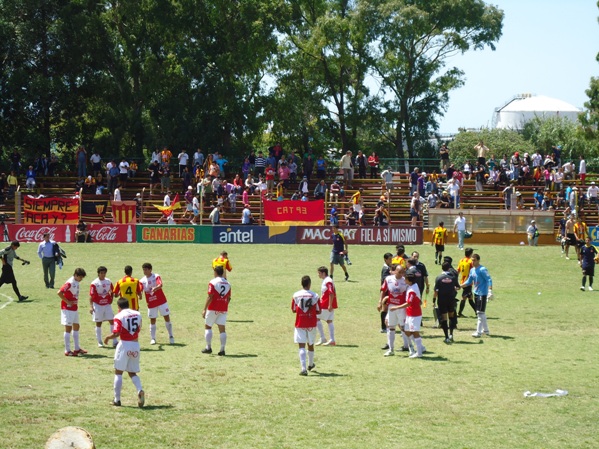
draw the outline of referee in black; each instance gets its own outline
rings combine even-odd
[[[453,342],[453,333],[456,321],[455,317],[456,307],[456,292],[460,287],[457,278],[450,272],[451,264],[447,261],[442,262],[442,274],[437,277],[435,281],[433,300],[434,305],[436,305],[441,326],[445,336],[444,342],[448,344]]]
[[[5,284],[11,284],[19,302],[26,300],[29,297],[21,295],[19,291],[13,269],[13,263],[14,259],[22,261],[23,266],[24,265],[31,263],[17,256],[16,251],[20,246],[20,244],[17,240],[11,242],[11,245],[0,251],[0,257],[2,265],[2,269],[0,277],[0,287]]]

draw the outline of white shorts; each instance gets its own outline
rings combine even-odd
[[[313,345],[315,341],[317,332],[317,328],[295,328],[294,335],[294,342],[300,344],[304,344]]]
[[[224,326],[226,324],[227,312],[219,312],[211,310],[208,310],[206,314],[205,320],[205,324],[210,327],[211,327],[215,324]]]
[[[353,207],[354,211],[358,212],[358,213],[362,211],[362,207],[361,204],[353,204]]]
[[[120,371],[134,373],[138,373],[140,370],[140,349],[139,342],[133,341],[119,341],[116,348],[114,359],[114,368]]]
[[[386,319],[388,327],[396,327],[398,326],[403,327],[406,320],[406,312],[405,307],[401,309],[393,310],[388,311]],[[389,304],[389,307],[393,307],[394,305]]]
[[[154,319],[158,317],[158,313],[160,312],[160,315],[164,317],[170,315],[170,312],[168,307],[168,303],[165,303],[153,308],[148,309],[148,316],[150,319]]]
[[[334,320],[334,308],[330,313],[328,309],[322,309],[320,315],[319,313],[318,317],[320,320],[329,321],[329,320],[332,321]]]
[[[79,315],[78,311],[73,311],[61,309],[61,324],[67,326],[71,326],[74,324],[79,324]]]
[[[114,313],[111,304],[105,305],[99,305],[94,302],[93,307],[92,321],[96,322],[113,321],[114,317]]]
[[[420,331],[422,316],[413,317],[409,316],[407,316],[405,320],[405,324],[404,328],[406,332],[418,332]]]

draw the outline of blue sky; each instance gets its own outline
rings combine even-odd
[[[517,94],[528,93],[557,98],[580,108],[588,98],[584,91],[588,89],[591,76],[599,77],[599,63],[595,60],[599,49],[599,11],[596,0],[496,0],[487,2],[498,6],[505,14],[502,37],[496,45],[496,52],[489,49],[453,56],[446,66],[456,66],[465,72],[465,86],[451,93],[447,112],[440,122],[440,133],[455,133],[459,127],[478,128],[491,125],[494,108],[501,106]]]

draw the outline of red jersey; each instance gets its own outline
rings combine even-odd
[[[291,307],[292,311],[296,314],[295,328],[310,329],[317,326],[317,314],[320,313],[319,298],[317,294],[309,290],[300,290],[293,295]]]
[[[388,293],[390,305],[400,305],[406,303],[406,294],[407,286],[404,277],[397,279],[395,275],[389,275],[384,281],[381,287],[381,291]]]
[[[274,180],[275,176],[275,171],[272,167],[266,169],[265,179],[268,181],[269,180]]]
[[[166,303],[167,300],[163,291],[161,287],[152,293],[152,289],[158,286],[162,287],[162,281],[160,275],[155,273],[151,273],[150,277],[145,276],[139,280],[145,294],[146,301],[149,309],[154,308]]]
[[[80,287],[79,282],[74,279],[74,277],[70,277],[66,282],[60,289],[60,290],[68,301],[72,301],[75,303],[73,305],[69,305],[63,300],[61,300],[61,310],[78,311],[78,305],[77,305]]]
[[[413,284],[407,288],[407,301],[408,305],[406,308],[406,315],[408,316],[415,317],[422,316],[421,303],[420,293],[419,288],[417,284]]]
[[[321,310],[329,309],[329,303],[332,296],[332,309],[338,309],[336,292],[333,280],[330,276],[328,276],[323,280],[321,290],[321,295],[319,305]]]
[[[208,295],[211,299],[211,300],[206,309],[219,312],[227,312],[229,303],[231,298],[231,287],[227,279],[221,277],[217,277],[210,281],[208,288]]]
[[[140,312],[132,309],[124,309],[115,315],[114,320],[114,333],[117,333],[122,341],[133,341],[137,340],[141,328],[142,318]]]
[[[113,300],[113,291],[114,287],[110,279],[106,278],[103,281],[97,278],[90,284],[90,296],[92,300],[95,304],[102,305],[107,305],[112,304]]]

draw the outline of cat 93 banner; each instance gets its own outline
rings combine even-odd
[[[23,199],[23,222],[30,224],[54,225],[61,224],[77,223],[79,218],[79,199],[75,198],[61,198],[57,197],[37,198],[26,196]]]
[[[324,200],[308,201],[298,201],[286,200],[284,201],[264,201],[264,217],[266,226],[307,226],[311,225],[316,226],[320,226],[324,225]]]

